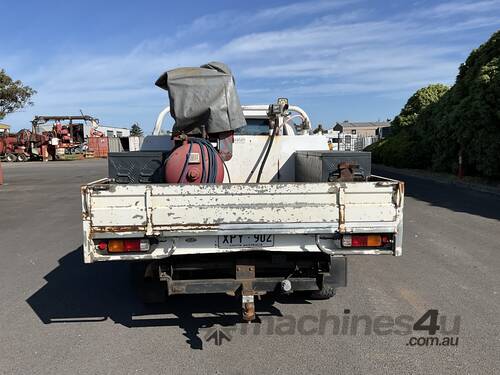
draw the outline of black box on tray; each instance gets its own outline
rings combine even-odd
[[[163,169],[166,153],[158,151],[134,151],[130,152],[117,152],[108,154],[108,174],[111,181],[116,183],[125,184],[156,183],[160,183],[164,181],[164,173]]]

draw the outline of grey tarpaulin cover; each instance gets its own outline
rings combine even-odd
[[[157,86],[168,91],[170,103],[170,112],[175,121],[173,128],[174,134],[181,133],[200,133],[203,124],[207,133],[218,133],[233,130],[246,125],[246,123],[230,69],[225,64],[218,62],[211,62],[198,68],[190,67],[174,69],[166,72],[155,82]]]

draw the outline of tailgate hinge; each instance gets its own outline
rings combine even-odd
[[[146,186],[145,197],[146,221],[146,235],[151,236],[153,235],[153,231],[152,212],[153,208],[151,203],[152,191],[152,187],[149,185]]]
[[[339,218],[338,222],[339,232],[343,234],[346,230],[345,223],[345,188],[342,187],[338,189],[338,193],[337,197],[339,210]]]

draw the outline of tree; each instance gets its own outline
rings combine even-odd
[[[0,72],[0,119],[3,119],[7,114],[12,113],[28,105],[33,105],[33,102],[29,100],[37,92],[30,87],[25,85],[19,80],[14,81],[11,77],[6,74],[5,70],[1,69]]]
[[[143,131],[139,125],[138,123],[134,123],[131,127],[130,134],[132,136],[141,136],[143,135]]]
[[[410,98],[401,112],[391,123],[394,129],[393,136],[377,143],[371,149],[373,159],[377,162],[401,167],[428,168],[433,170],[456,173],[460,159],[467,175],[479,176],[500,180],[500,31],[496,31],[488,41],[473,51],[461,66],[455,83],[449,90],[443,85],[431,85],[418,91]]]
[[[396,133],[403,128],[414,125],[416,123],[419,116],[429,105],[438,101],[441,97],[444,94],[449,90],[448,86],[441,84],[432,84],[418,90],[410,97],[405,105],[402,109],[399,115],[397,115],[391,123],[392,131]]]
[[[372,157],[375,162],[381,163],[398,167],[423,168],[427,168],[431,162],[431,154],[428,129],[425,125],[426,122],[422,119],[440,100],[448,90],[448,87],[442,84],[432,84],[418,90],[410,97],[400,113],[391,121],[391,136],[388,138],[376,143],[366,150],[372,152]]]

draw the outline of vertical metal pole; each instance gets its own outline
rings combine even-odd
[[[2,164],[0,160],[0,185],[2,185],[4,181],[3,177],[3,173]]]

